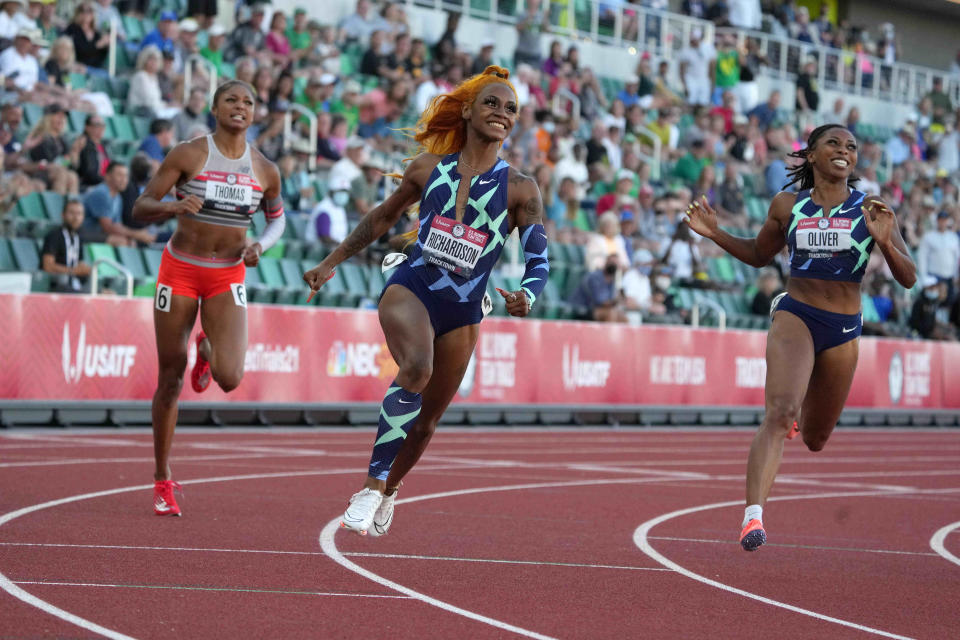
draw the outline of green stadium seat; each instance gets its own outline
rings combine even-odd
[[[163,252],[163,250],[159,249],[144,248],[141,251],[147,274],[155,279],[158,275]]]
[[[252,302],[265,303],[273,303],[275,295],[274,290],[263,282],[259,269],[255,268],[247,268],[245,282],[248,300]]]
[[[87,261],[92,265],[98,259],[106,259],[118,262],[116,253],[113,246],[103,243],[90,243],[85,245],[86,255]],[[103,264],[98,267],[98,271],[100,279],[113,278],[121,278],[124,276],[118,270],[106,264]]]
[[[14,237],[9,239],[11,252],[13,256],[18,271],[33,272],[39,270],[40,266],[40,257],[36,242],[32,238],[20,237]]]
[[[130,271],[136,281],[142,281],[148,278],[148,274],[140,250],[136,247],[116,247],[116,253],[118,262]]]
[[[374,301],[378,301],[386,282],[385,274],[382,271],[380,265],[376,264],[371,264],[366,270],[367,292],[367,296]]]
[[[309,294],[309,290],[302,278],[304,272],[299,261],[288,258],[283,258],[279,263],[282,275],[287,287],[296,291],[296,295],[292,298],[292,303],[301,305],[306,304],[306,299]]]
[[[144,117],[132,117],[131,119],[136,138],[141,141],[150,135],[150,131],[151,119]]]
[[[363,267],[358,264],[350,262],[344,262],[339,265],[337,272],[344,280],[345,288],[344,295],[341,297],[340,306],[352,307],[356,307],[361,299],[365,297],[367,293],[367,283],[365,279]]]
[[[123,142],[132,142],[141,140],[137,135],[131,117],[123,115],[116,115],[107,119],[107,124],[111,139]]]
[[[264,256],[259,260],[258,267],[263,284],[273,290],[274,298],[274,302],[281,304],[293,304],[295,297],[300,293],[299,289],[288,286],[282,273],[280,263],[278,259]]]
[[[23,102],[23,122],[27,127],[31,129],[37,125],[43,116],[43,108],[35,103],[29,102]]]
[[[65,205],[65,196],[52,191],[45,191],[40,194],[43,210],[47,220],[61,225],[62,222],[63,209]]]
[[[36,271],[32,273],[31,282],[31,286],[30,291],[36,293],[45,293],[50,291],[51,277],[49,273],[42,271]]]
[[[10,246],[6,237],[0,235],[0,272],[9,271],[16,271],[17,269]]]

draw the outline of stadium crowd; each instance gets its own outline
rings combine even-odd
[[[693,198],[706,197],[727,228],[746,236],[763,221],[768,200],[787,183],[788,152],[801,149],[812,126],[839,121],[859,137],[858,189],[881,196],[896,209],[904,237],[917,259],[921,282],[913,292],[898,291],[879,254],[871,260],[864,283],[865,333],[956,340],[960,323],[960,203],[960,136],[956,129],[959,112],[937,79],[904,123],[864,123],[856,106],[821,99],[814,57],[802,62],[795,95],[760,95],[758,77],[767,61],[754,38],[739,44],[735,29],[759,29],[851,53],[852,65],[869,62],[861,51],[893,62],[900,51],[892,24],[874,32],[812,16],[793,1],[725,0],[682,2],[684,14],[714,21],[719,28],[712,43],[696,27],[677,57],[660,61],[640,47],[634,75],[619,82],[582,63],[577,46],[551,36],[551,3],[515,2],[517,49],[500,51],[493,40],[470,41],[459,31],[460,14],[450,13],[441,37],[428,42],[413,32],[402,4],[357,0],[354,12],[335,24],[302,7],[288,15],[265,4],[238,4],[234,29],[225,29],[215,1],[189,0],[186,7],[147,0],[80,2],[70,6],[50,0],[7,0],[0,3],[0,105],[4,179],[0,185],[0,208],[11,218],[19,201],[35,191],[62,195],[64,228],[43,229],[42,268],[55,276],[55,289],[81,291],[90,267],[75,243],[105,243],[114,247],[159,246],[170,236],[170,226],[142,226],[131,218],[133,202],[174,143],[210,132],[208,67],[251,83],[260,99],[249,139],[280,167],[287,210],[305,243],[332,246],[393,187],[386,174],[413,150],[402,128],[412,126],[430,100],[490,64],[510,66],[520,105],[519,118],[502,156],[539,183],[546,209],[552,259],[560,264],[552,297],[571,317],[607,321],[684,322],[697,292],[722,292],[737,301],[734,309],[764,322],[770,299],[783,288],[789,268],[786,254],[761,271],[732,265],[717,247],[693,237],[681,216]],[[601,24],[622,6],[667,9],[665,0],[601,2]],[[114,79],[107,74],[110,22],[117,26],[116,55],[129,63]],[[316,115],[316,171],[309,170],[312,143],[302,109]],[[135,136],[118,144],[118,115],[139,126]],[[391,242],[387,237],[366,259],[376,260]],[[293,129],[283,126],[293,109]],[[637,25],[626,20],[625,36]]]

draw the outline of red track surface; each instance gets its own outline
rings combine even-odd
[[[152,449],[149,432],[0,432],[0,515],[0,638],[12,637],[258,638],[452,638],[546,637],[567,638],[842,638],[871,637],[958,638],[960,630],[960,431],[838,430],[824,452],[812,454],[799,442],[787,442],[780,477],[765,513],[770,543],[751,555],[735,543],[742,514],[743,474],[750,430],[667,431],[441,431],[404,486],[393,529],[386,538],[364,538],[341,531],[328,540],[327,556],[318,539],[362,481],[373,431],[181,431],[175,440],[172,467],[185,488],[182,519],[154,517],[151,502]],[[367,577],[344,566],[353,563],[373,574]],[[466,493],[430,498],[434,494],[470,490]],[[84,500],[76,496],[113,490]],[[54,499],[64,503],[30,509]]]

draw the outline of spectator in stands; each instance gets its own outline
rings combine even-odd
[[[654,289],[650,279],[657,259],[648,249],[640,248],[633,253],[633,266],[624,273],[622,281],[622,287],[624,298],[624,306],[629,317],[631,311],[639,311],[645,316],[662,316],[668,311],[663,301],[654,298]]]
[[[474,58],[473,62],[470,68],[470,75],[475,75],[481,73],[489,66],[494,64],[493,55],[495,45],[495,41],[491,38],[486,38],[481,41],[478,53]]]
[[[226,31],[224,27],[218,23],[214,23],[208,30],[208,41],[206,45],[200,49],[200,55],[210,62],[216,70],[218,77],[223,75],[224,52],[224,48],[226,37]]]
[[[207,92],[200,88],[194,88],[190,90],[187,103],[181,111],[172,120],[174,126],[175,138],[177,142],[186,140],[190,131],[198,127],[209,129],[209,120],[206,107],[207,103]]]
[[[217,0],[187,0],[186,7],[186,15],[197,21],[198,24],[204,29],[210,29],[215,20],[218,15],[218,4]]]
[[[292,47],[287,36],[287,19],[285,15],[282,11],[275,11],[272,15],[270,20],[269,31],[265,39],[266,48],[270,51],[274,63],[282,67],[290,61],[292,52]]]
[[[155,28],[142,39],[141,44],[141,51],[150,46],[156,47],[159,52],[173,52],[175,45],[175,40],[178,34],[178,15],[173,11],[164,11],[160,15]]]
[[[162,63],[162,53],[156,46],[148,45],[142,49],[137,58],[136,71],[131,77],[129,91],[127,97],[127,109],[129,114],[147,117],[154,117],[167,106],[163,100],[158,76]]]
[[[266,39],[262,29],[265,10],[263,4],[256,4],[251,7],[242,6],[238,14],[239,25],[235,28],[228,39],[224,57],[226,61],[232,62],[243,56],[248,56],[253,58],[268,57],[266,50]]]
[[[770,314],[770,309],[772,301],[778,294],[784,290],[782,284],[779,272],[773,267],[768,266],[761,269],[756,281],[756,286],[757,290],[751,302],[751,313],[755,315],[766,316]]]
[[[191,56],[200,54],[200,48],[198,42],[199,24],[192,18],[185,18],[178,24],[178,36],[174,45],[173,50],[174,61],[173,68],[177,74],[183,74],[186,62]],[[202,67],[194,67],[195,71],[205,72]]]
[[[121,193],[122,206],[121,211],[121,220],[124,225],[132,229],[142,229],[152,226],[133,219],[133,209],[136,199],[140,196],[155,173],[157,166],[152,159],[144,153],[138,151],[131,159],[128,172],[129,176],[127,186]],[[158,241],[165,241],[158,234]]]
[[[382,30],[376,30],[370,34],[370,44],[361,61],[360,68],[360,74],[382,77],[388,77],[390,71],[396,67],[397,63],[386,40],[386,32]]]
[[[718,34],[718,46],[714,68],[714,103],[719,95],[726,96],[727,92],[736,92],[740,79],[742,53],[737,48],[736,34]]]
[[[817,62],[816,58],[808,58],[803,65],[802,72],[798,75],[796,83],[796,102],[795,107],[801,122],[809,124],[818,110],[820,99],[816,74]]]
[[[21,30],[31,30],[36,28],[36,24],[27,16],[23,10],[27,3],[23,0],[4,0],[0,6],[0,42],[5,41],[7,44],[14,39]]]
[[[341,66],[340,58],[341,52],[336,40],[336,31],[330,26],[323,26],[312,20],[309,24],[312,45],[310,50],[306,55],[304,65],[309,66],[321,66],[325,72],[336,74],[340,72]]]
[[[630,259],[627,254],[621,231],[619,217],[615,211],[608,211],[597,218],[597,231],[591,234],[587,243],[584,254],[585,266],[588,272],[603,268],[605,262],[610,255],[618,257],[618,267],[625,269],[630,266]]]
[[[514,54],[514,65],[518,67],[521,63],[525,63],[538,70],[541,65],[540,43],[541,33],[550,32],[549,10],[542,8],[540,0],[529,0],[522,5],[524,9],[516,24],[517,34],[517,43]]]
[[[304,154],[286,153],[278,159],[277,164],[281,179],[281,195],[288,207],[287,216],[294,212],[312,209],[312,202],[315,192],[314,185],[310,176],[298,158]]]
[[[816,27],[810,21],[809,11],[806,6],[800,5],[796,10],[795,21],[789,26],[790,37],[797,40],[811,44],[820,44],[819,32]]]
[[[175,133],[173,124],[170,120],[162,119],[157,119],[151,122],[148,136],[142,142],[138,150],[145,153],[149,157],[159,163],[164,159],[168,150],[173,147],[175,140]]]
[[[371,153],[368,158],[362,163],[362,174],[351,181],[350,188],[350,205],[348,213],[354,220],[364,216],[377,204],[381,201],[381,190],[385,168],[382,161]]]
[[[268,102],[268,108],[274,110],[279,103],[283,103],[284,107],[281,111],[287,111],[294,98],[294,77],[288,70],[284,70],[276,79],[270,91]]]
[[[584,233],[592,231],[592,225],[590,219],[581,206],[580,189],[572,177],[567,176],[560,179],[556,197],[547,210],[548,217],[555,225],[557,229],[574,229]]]
[[[710,163],[709,152],[704,140],[694,140],[691,144],[690,151],[679,160],[676,164],[673,171],[673,175],[682,180],[688,184],[693,184],[698,180],[703,168]]]
[[[938,211],[936,218],[936,229],[924,233],[920,243],[917,262],[919,276],[933,276],[946,287],[946,303],[951,303],[955,297],[957,284],[960,273],[960,237],[954,227],[954,219],[948,211]]]
[[[43,271],[54,276],[51,280],[51,291],[63,293],[81,293],[87,290],[86,281],[91,271],[91,266],[82,260],[83,252],[83,244],[78,232],[84,222],[84,207],[82,202],[73,198],[65,200],[62,215],[62,225],[48,232],[44,239],[41,254],[42,258],[41,267]]]
[[[628,204],[633,200],[632,194],[634,190],[636,179],[636,175],[631,171],[627,169],[620,169],[616,175],[616,181],[613,191],[602,196],[597,200],[595,209],[598,216],[612,210],[619,213],[621,205]]]
[[[919,152],[916,141],[916,130],[911,123],[907,123],[891,138],[887,142],[884,149],[888,160],[895,166],[901,165],[909,159],[919,157]]]
[[[35,52],[40,43],[37,32],[25,29],[21,29],[16,35],[13,44],[0,53],[0,74],[6,77],[5,86],[6,90],[17,90],[27,92],[33,91],[39,79],[39,63]]]
[[[370,11],[370,0],[357,0],[355,13],[348,16],[341,21],[339,26],[342,36],[348,42],[359,42],[362,46],[367,43],[373,31],[384,28],[383,20],[378,14]]]
[[[129,172],[126,166],[118,162],[112,162],[108,167],[103,182],[87,191],[83,198],[83,202],[86,213],[86,219],[80,233],[85,242],[106,242],[114,246],[131,246],[136,242],[152,244],[157,236],[147,229],[134,229],[122,224],[123,199],[120,194],[126,190],[129,180]]]
[[[943,171],[948,175],[956,174],[960,169],[960,133],[956,128],[956,119],[953,114],[949,114],[944,120],[944,132],[938,143],[937,152],[937,166],[939,171]]]
[[[397,1],[386,1],[380,13],[385,29],[390,36],[391,41],[403,34],[408,34],[410,30],[406,13],[403,8],[402,3]]]
[[[692,195],[693,199],[705,198],[710,205],[714,207],[718,206],[718,195],[715,188],[716,178],[716,171],[713,165],[707,163],[703,168],[692,190]]]
[[[953,340],[957,337],[954,328],[948,324],[949,316],[945,307],[947,301],[945,285],[937,280],[936,276],[926,275],[919,280],[922,286],[921,295],[917,296],[912,306],[909,322],[909,327],[923,339],[942,340]]]
[[[445,30],[433,47],[433,55],[434,59],[444,65],[449,65],[451,60],[456,56],[457,49],[455,36],[458,28],[461,16],[459,12],[453,11],[448,11]]]
[[[294,11],[292,24],[287,29],[285,33],[286,38],[290,45],[291,51],[290,55],[292,60],[297,64],[306,57],[310,51],[313,43],[313,39],[309,28],[309,20],[307,12],[304,7],[296,7]]]
[[[52,190],[63,195],[78,193],[78,176],[67,166],[76,166],[80,149],[80,145],[75,141],[72,147],[68,144],[65,136],[66,128],[66,116],[63,108],[56,104],[45,106],[43,117],[24,142],[23,149],[28,156],[31,164],[22,166],[28,174],[41,180]]]
[[[329,192],[314,208],[310,215],[305,231],[305,242],[314,243],[318,240],[328,244],[338,244],[346,237],[349,229],[347,213],[345,207],[350,203],[350,183],[340,178],[331,177],[328,183]]]
[[[564,57],[562,43],[557,40],[551,42],[548,56],[541,66],[541,70],[548,76],[556,76],[560,69],[564,61]]]
[[[66,26],[65,22],[57,15],[57,5],[56,0],[40,0],[41,4],[40,16],[35,20],[37,29],[41,30],[41,37],[44,41],[53,42],[60,34]]]
[[[259,131],[255,144],[264,156],[272,162],[276,162],[283,150],[285,139],[285,120],[289,107],[289,102],[283,98],[269,102],[269,114]]]
[[[690,282],[700,277],[703,270],[703,263],[699,249],[686,221],[682,221],[677,224],[674,234],[669,240],[660,245],[660,263],[669,267],[674,279]]]
[[[60,36],[54,41],[48,58],[44,65],[44,70],[46,74],[48,83],[55,87],[65,89],[71,85],[71,74],[76,73],[82,74],[86,72],[86,67],[76,62],[73,40],[68,36]]]
[[[601,322],[626,322],[627,318],[625,313],[623,292],[617,289],[616,285],[620,271],[621,257],[616,254],[611,254],[601,261],[598,268],[589,272],[573,292],[569,301],[574,307],[574,319],[593,320]]]
[[[8,170],[5,168],[6,154],[2,145],[0,145],[0,212],[8,211],[22,198],[30,193],[43,191],[46,187],[41,181],[30,178],[24,171],[17,169]],[[0,219],[2,219],[2,213],[0,213]]]
[[[347,142],[344,157],[335,163],[330,170],[329,178],[330,182],[337,181],[348,185],[344,188],[348,189],[351,182],[362,174],[361,167],[366,160],[367,156],[367,146],[365,141],[361,138],[357,136],[352,136]]]
[[[679,56],[680,64],[680,73],[687,99],[687,103],[693,105],[706,105],[710,103],[711,91],[711,79],[713,75],[713,67],[716,56],[712,46],[702,40],[703,33],[699,27],[694,27],[691,31],[689,46],[682,49]]]
[[[932,80],[932,89],[925,97],[930,99],[933,107],[933,121],[938,124],[943,124],[945,118],[947,114],[953,112],[953,106],[949,96],[943,91],[943,78],[940,76],[934,76]]]
[[[767,101],[756,106],[747,114],[750,118],[755,118],[762,131],[766,131],[774,121],[781,119],[782,115],[780,111],[781,94],[779,90],[773,90]]]
[[[106,124],[103,118],[97,114],[92,114],[86,117],[84,132],[80,137],[82,144],[76,168],[80,185],[83,189],[100,184],[103,180],[107,167],[111,163],[103,142],[104,135],[106,128]]]
[[[683,0],[681,7],[681,13],[688,16],[699,19],[706,19],[707,6],[709,4],[704,0]]]

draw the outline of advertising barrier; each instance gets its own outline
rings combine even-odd
[[[763,404],[765,332],[704,329],[674,326],[637,327],[576,322],[546,322],[528,319],[488,318],[482,323],[478,345],[454,403],[494,405],[759,406]],[[152,300],[81,296],[0,294],[0,400],[149,401],[155,389],[157,366]],[[261,402],[275,404],[378,403],[397,370],[373,311],[254,305],[248,308],[249,339],[243,383],[228,396],[213,384],[201,397],[185,384],[181,400],[211,402]],[[860,340],[860,359],[847,407],[874,409],[960,409],[960,344],[864,338]],[[188,373],[197,356],[193,335],[188,347]]]

